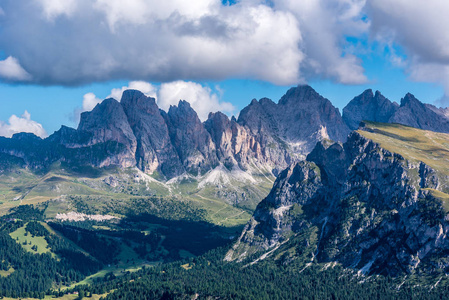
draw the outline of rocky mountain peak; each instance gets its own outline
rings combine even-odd
[[[361,93],[359,97],[360,97],[360,100],[365,101],[370,101],[374,96],[373,90],[371,89],[367,89]]]
[[[41,140],[43,139],[33,133],[23,132],[19,132],[21,133],[14,133],[11,138],[15,140],[22,140],[26,141]]]
[[[284,105],[294,105],[295,103],[302,102],[313,102],[323,97],[316,92],[311,86],[307,85],[298,85],[297,87],[293,87],[288,90],[284,96],[280,99],[279,104]]]
[[[83,162],[90,162],[95,166],[119,165],[124,166],[135,166],[150,174],[156,171],[166,178],[171,178],[187,171],[195,173],[200,170],[204,172],[220,163],[230,168],[237,164],[243,171],[253,164],[275,174],[289,164],[304,158],[313,149],[317,142],[327,139],[344,142],[351,129],[357,129],[361,120],[369,120],[377,122],[395,122],[426,129],[445,132],[449,132],[449,121],[446,110],[422,103],[409,93],[401,102],[401,107],[387,99],[378,91],[367,90],[352,100],[343,110],[343,119],[338,109],[330,101],[319,94],[308,85],[299,85],[288,90],[284,96],[276,103],[267,98],[254,100],[240,112],[238,119],[234,117],[230,119],[220,112],[210,114],[208,120],[202,123],[197,114],[187,101],[182,100],[166,112],[159,109],[154,98],[148,97],[136,90],[125,90],[121,102],[111,99],[106,99],[91,111],[82,113],[80,122],[77,130],[64,127],[45,140],[54,144],[54,148],[61,146],[67,149],[80,149],[68,155],[53,153],[55,160],[58,156],[76,162],[75,155]],[[93,157],[100,152],[101,158]]]
[[[166,122],[159,109],[154,98],[147,97],[139,91],[133,90],[126,90],[123,94],[121,102],[128,119],[128,122],[136,136],[137,144],[135,156],[137,166],[143,171],[149,173],[157,171],[162,175],[170,177],[176,176],[182,174],[184,170],[169,137],[169,131]]]
[[[334,144],[330,146],[319,143],[306,160],[291,165],[279,175],[269,195],[259,205],[238,241],[226,256],[226,260],[241,259],[262,250],[267,256],[285,244],[284,248],[271,256],[279,258],[291,245],[287,244],[290,239],[294,240],[293,245],[308,245],[307,253],[298,252],[302,259],[308,259],[312,262],[336,262],[365,274],[378,274],[394,276],[429,270],[444,269],[448,267],[445,253],[449,247],[449,226],[442,200],[436,198],[427,190],[437,188],[438,179],[428,181],[428,178],[438,178],[436,172],[424,164],[406,161],[401,155],[389,152],[357,132],[353,132],[345,144]]]
[[[145,110],[150,111],[158,110],[158,108],[155,99],[150,97],[145,96],[143,93],[137,90],[133,90],[129,89],[124,91],[120,102],[124,107],[128,107],[135,106]]]
[[[115,99],[110,98],[105,100],[101,103],[96,105],[92,112],[82,112],[78,129],[82,133],[90,133],[90,140],[83,145],[88,146],[97,144],[110,145],[106,147],[115,147],[113,158],[106,159],[107,163],[116,164],[127,167],[135,165],[136,138],[128,121],[128,119],[122,105]],[[115,146],[115,142],[123,146],[123,148]],[[112,152],[112,149],[107,150]]]
[[[358,128],[361,121],[366,120],[377,122],[388,122],[398,109],[398,105],[385,98],[378,90],[374,95],[371,89],[368,89],[358,96],[352,99],[343,110],[343,119],[351,130],[354,130]]]
[[[424,104],[416,98],[413,94],[409,93],[408,93],[401,99],[400,103],[400,107],[408,106],[410,107],[414,107],[422,109],[424,108]]]
[[[196,112],[193,110],[188,102],[181,100],[177,106],[170,106],[168,113],[164,115],[169,131],[171,141],[177,151],[178,155],[186,170],[191,173],[203,173],[218,165],[218,160],[216,154],[216,148],[209,133],[205,128],[203,124],[200,120]]]

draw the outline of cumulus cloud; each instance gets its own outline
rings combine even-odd
[[[449,2],[445,0],[432,0],[424,3],[420,1],[399,0],[395,1],[381,0],[373,0],[368,2],[368,13],[372,21],[371,33],[376,39],[385,43],[395,44],[401,47],[404,51],[406,56],[402,60],[411,79],[418,81],[424,81],[440,83],[445,85],[446,95],[449,95],[449,30],[449,20],[446,15],[449,10]]]
[[[203,85],[194,82],[178,81],[162,84],[158,93],[158,103],[159,107],[167,111],[171,105],[177,105],[180,100],[186,100],[198,114],[199,118],[203,121],[207,119],[209,112],[213,112],[220,111],[226,113],[231,113],[236,109],[231,103],[225,102],[220,102],[218,94],[213,92],[210,88],[202,86]]]
[[[38,136],[43,138],[48,136],[42,125],[32,120],[30,115],[26,110],[21,117],[14,115],[9,118],[8,123],[0,121],[0,136],[11,137],[14,133],[24,132],[33,133]]]
[[[195,1],[175,0],[160,1],[154,0],[129,0],[125,2],[118,0],[33,0],[31,4],[14,0],[4,0],[2,6],[5,11],[2,23],[7,25],[0,32],[0,49],[19,59],[22,65],[33,77],[35,83],[71,85],[119,79],[165,82],[180,80],[219,80],[229,78],[248,78],[286,85],[296,84],[318,76],[349,84],[366,82],[366,78],[359,60],[344,41],[347,36],[359,36],[367,31],[367,22],[362,19],[365,0],[309,0],[300,2],[292,0],[272,0],[268,6],[264,0],[242,0],[233,5],[223,5],[219,0],[199,0]],[[22,22],[17,15],[23,16],[28,22]]]
[[[119,101],[121,100],[123,92],[126,90],[131,89],[138,90],[140,91],[148,97],[149,97],[157,98],[157,87],[156,87],[150,83],[143,81],[132,81],[126,86],[119,88],[115,88],[111,90],[111,94],[106,98],[113,98]]]
[[[46,18],[50,20],[61,15],[65,15],[68,16],[72,15],[72,14],[76,8],[76,0],[35,0],[40,6]]]
[[[27,81],[31,79],[31,77],[29,73],[24,70],[16,58],[10,56],[5,59],[6,60],[1,60],[0,63],[0,78],[3,78],[10,81]]]
[[[360,37],[368,31],[370,23],[363,18],[364,14],[365,0],[308,0],[299,2],[295,0],[275,0],[274,3],[276,8],[288,11],[294,14],[299,21],[299,27],[303,36],[303,51],[307,56],[304,61],[303,70],[308,78],[316,76],[333,79],[334,81],[346,84],[359,84],[366,83],[368,80],[361,65],[361,60],[355,56],[349,43],[345,43],[345,37],[351,36],[356,37]]]
[[[102,99],[97,98],[95,94],[93,93],[87,93],[83,96],[82,111],[91,111],[95,106],[103,101]]]

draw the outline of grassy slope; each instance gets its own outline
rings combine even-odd
[[[357,131],[363,136],[374,141],[374,142],[379,143],[382,148],[401,155],[406,159],[413,162],[423,162],[445,177],[449,177],[449,134],[441,133],[418,129],[400,124],[393,124],[369,122],[365,121],[365,128]],[[434,196],[442,200],[444,208],[449,213],[449,195],[440,191],[432,189],[425,189],[430,191]]]
[[[75,211],[74,207],[68,202],[63,200],[65,195],[96,196],[122,202],[134,197],[144,197],[150,195],[165,196],[174,195],[180,199],[185,200],[206,211],[206,220],[217,225],[228,226],[242,225],[247,222],[259,201],[269,193],[272,183],[269,178],[259,176],[257,185],[242,181],[233,181],[230,186],[224,187],[220,185],[208,184],[202,188],[198,188],[199,179],[194,178],[169,185],[155,180],[144,174],[138,174],[136,170],[132,169],[121,170],[115,169],[98,171],[95,177],[82,173],[71,173],[59,166],[54,166],[48,173],[39,175],[26,170],[20,169],[0,174],[0,215],[6,214],[10,208],[20,205],[41,203],[54,199],[61,199],[61,201],[52,201],[46,212],[46,218],[52,218],[58,213],[62,212]],[[247,198],[246,202],[234,203],[228,199],[227,193],[240,195],[245,194]],[[115,177],[117,182],[115,185],[109,185],[104,182],[111,176]],[[136,174],[140,177],[136,180]]]
[[[55,298],[53,296],[49,296],[48,295],[43,299],[47,300],[51,299],[54,300],[73,300],[78,298],[78,295],[74,294],[69,294],[71,295],[65,295],[61,297]],[[108,293],[106,293],[102,295],[93,294],[92,297],[84,297],[84,299],[98,300],[102,297],[104,297],[108,295]],[[36,298],[21,298],[19,299],[26,300],[39,300]],[[10,298],[6,297],[2,299],[5,300],[17,300],[17,298]]]
[[[15,271],[14,268],[10,267],[9,269],[5,271],[6,270],[0,270],[0,277],[7,277]]]
[[[381,145],[381,147],[395,153],[401,154],[405,158],[413,162],[421,161],[428,165],[442,174],[449,176],[449,134],[441,133],[418,129],[398,124],[389,124],[383,123],[365,122],[367,128],[356,131],[357,132]]]
[[[26,236],[25,226],[27,226],[25,224],[24,226],[19,228],[15,231],[11,233],[10,232],[10,236],[26,250],[32,253],[36,253],[40,254],[50,252],[50,249],[48,248],[48,244],[44,237],[40,236],[36,236],[32,237],[28,232]],[[35,251],[31,249],[33,246],[37,246],[37,251]],[[23,243],[26,242],[26,244]]]

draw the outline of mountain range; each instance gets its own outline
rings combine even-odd
[[[156,100],[135,90],[126,90],[120,100],[106,99],[89,112],[82,112],[78,129],[63,127],[44,140],[30,133],[19,133],[10,138],[0,138],[0,188],[5,186],[4,198],[12,201],[27,200],[32,204],[52,200],[49,217],[53,218],[68,195],[81,195],[91,200],[93,195],[104,213],[114,213],[108,197],[122,199],[130,195],[154,195],[189,201],[205,211],[205,220],[218,225],[243,225],[249,220],[239,238],[226,255],[227,261],[243,261],[251,259],[253,264],[268,257],[285,262],[301,258],[306,266],[312,263],[337,263],[365,274],[398,275],[449,269],[446,257],[449,252],[449,226],[447,214],[449,210],[449,173],[446,166],[449,134],[449,111],[422,103],[409,93],[398,104],[387,99],[378,91],[367,90],[350,101],[341,114],[333,104],[308,85],[291,88],[277,103],[265,98],[254,100],[235,117],[230,118],[221,112],[211,113],[203,123],[187,101],[181,100],[167,111],[159,109]],[[66,171],[87,168],[82,177]],[[74,204],[79,205],[79,199],[75,197]],[[91,210],[98,212],[93,204]]]
[[[292,163],[302,159],[323,139],[344,142],[351,130],[356,130],[361,120],[396,123],[439,132],[449,132],[448,110],[422,103],[410,94],[406,94],[399,105],[387,99],[378,92],[367,90],[349,102],[343,110],[343,116],[332,104],[309,86],[299,86],[291,89],[276,103],[266,98],[254,100],[239,113],[239,117],[230,119],[220,112],[210,113],[206,122],[201,122],[196,113],[186,101],[181,100],[177,106],[173,106],[166,112],[158,108],[156,100],[135,90],[125,91],[120,102],[110,98],[97,105],[92,111],[82,113],[78,129],[63,127],[44,140],[32,134],[22,133],[16,134],[11,138],[0,138],[0,151],[6,161],[15,161],[32,169],[44,169],[59,160],[69,164],[99,167],[117,166],[124,167],[135,167],[162,180],[168,180],[183,174],[202,175],[221,165],[230,170],[236,168],[245,171],[252,167],[268,169],[275,175]]]

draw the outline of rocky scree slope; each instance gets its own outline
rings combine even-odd
[[[366,274],[396,275],[441,269],[448,271],[449,240],[447,236],[449,229],[446,200],[436,196],[431,192],[440,189],[447,178],[421,162],[411,162],[400,155],[386,150],[357,132],[352,132],[346,143],[320,142],[304,161],[293,164],[280,173],[269,195],[260,203],[239,239],[226,256],[226,260],[241,260],[259,253],[263,259],[270,254],[277,259],[283,258],[285,263],[294,258],[292,251],[305,258],[307,262],[337,262]],[[289,245],[290,240],[296,239],[296,244]],[[279,248],[287,248],[282,252],[275,252]]]

